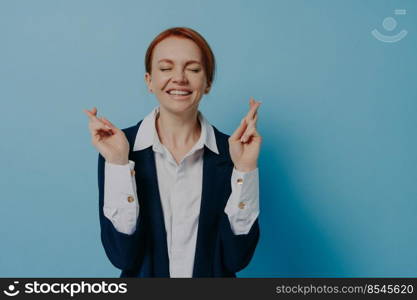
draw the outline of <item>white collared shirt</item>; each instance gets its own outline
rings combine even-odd
[[[199,219],[202,188],[203,159],[204,145],[215,153],[219,154],[213,128],[199,111],[198,116],[201,126],[201,132],[199,140],[178,164],[169,151],[160,141],[155,126],[156,115],[160,112],[157,106],[140,124],[132,151],[140,151],[151,146],[154,152],[159,190],[167,237],[170,277],[192,277],[193,270]],[[136,181],[132,171],[136,166],[132,160],[126,165],[117,165],[105,162],[104,210],[105,215],[120,233],[131,234],[135,232],[140,210],[137,195]],[[234,168],[231,177],[231,183],[232,191],[224,211],[228,216],[233,233],[237,235],[248,233],[259,214],[259,186],[258,169],[247,172],[240,172]]]

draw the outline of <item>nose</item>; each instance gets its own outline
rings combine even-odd
[[[174,83],[181,84],[185,84],[187,83],[187,79],[183,70],[179,69],[178,69],[174,72],[172,80]]]

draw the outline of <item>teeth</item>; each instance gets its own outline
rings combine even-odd
[[[169,90],[169,94],[174,95],[187,95],[191,93],[192,92],[185,91],[175,90],[171,90],[170,92]]]

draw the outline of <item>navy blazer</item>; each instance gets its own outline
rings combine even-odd
[[[136,125],[123,130],[130,145],[129,159],[135,162],[135,173],[140,211],[135,232],[130,235],[118,232],[109,219],[105,217],[103,212],[104,194],[104,170],[105,162],[103,157],[99,154],[98,165],[99,210],[102,244],[109,259],[114,266],[122,270],[120,277],[169,277],[169,261],[165,228],[162,208],[160,200],[154,155],[152,146],[140,151],[132,151],[138,129],[142,121]],[[235,273],[246,267],[252,258],[259,239],[259,227],[257,218],[247,235],[235,235],[232,231],[228,218],[224,210],[231,192],[231,177],[234,166],[229,153],[228,135],[221,133],[213,125],[219,156],[204,145],[203,164],[202,194],[195,255],[193,273],[192,277],[236,277]]]

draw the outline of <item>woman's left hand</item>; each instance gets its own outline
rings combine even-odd
[[[257,168],[257,162],[260,150],[260,147],[262,139],[256,129],[257,116],[257,110],[262,102],[255,101],[251,96],[249,103],[250,109],[246,116],[241,121],[240,125],[229,139],[229,149],[230,155],[236,169],[242,172],[248,172]]]

